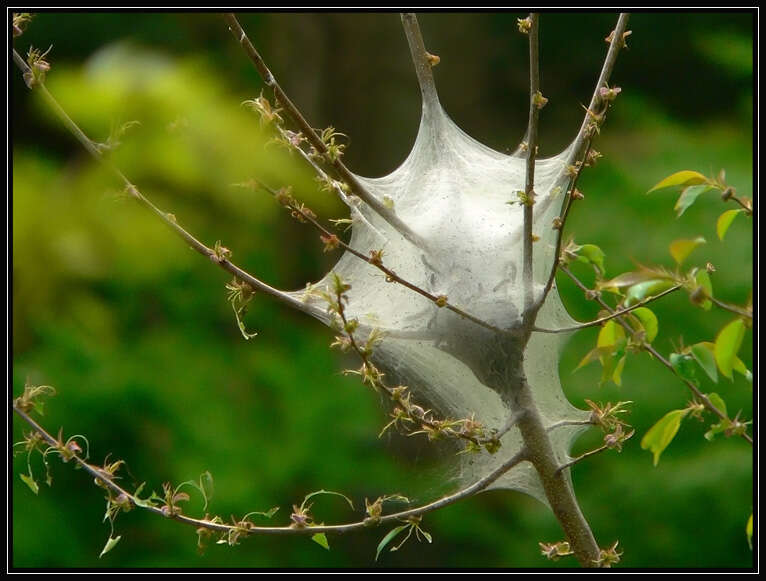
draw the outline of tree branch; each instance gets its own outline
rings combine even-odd
[[[557,232],[556,237],[554,260],[548,279],[540,300],[538,304],[541,306],[551,289],[555,281],[555,277],[560,258],[562,235],[577,182],[584,166],[584,162],[589,152],[593,137],[599,124],[593,125],[595,121],[592,117],[600,115],[602,123],[608,107],[608,100],[600,114],[595,113],[599,108],[599,104],[605,102],[600,94],[601,89],[606,87],[616,62],[619,51],[625,44],[624,38],[629,17],[629,13],[620,13],[614,30],[612,31],[610,45],[604,63],[578,134],[572,145],[572,150],[567,165],[562,171],[569,172],[573,166],[576,171],[567,194],[567,199]]]
[[[354,174],[349,171],[340,159],[327,159],[327,148],[320,137],[285,93],[245,33],[234,14],[228,12],[224,17],[232,34],[255,66],[265,84],[273,90],[276,99],[290,116],[315,149],[327,160],[341,178],[348,184],[352,191],[397,232],[421,250],[428,251],[428,246],[425,240],[412,230],[393,212],[389,209],[360,183]]]
[[[533,332],[550,333],[564,333],[576,331],[582,329],[600,325],[605,322],[612,319],[628,313],[645,305],[655,301],[681,288],[683,285],[679,283],[664,291],[656,295],[647,298],[629,307],[619,310],[615,310],[608,315],[595,320],[579,324],[569,327],[554,329],[549,329],[533,327]]]
[[[531,12],[528,18],[530,24],[528,33],[529,39],[529,66],[530,82],[528,127],[526,136],[527,148],[525,196],[523,207],[523,272],[525,304],[524,312],[532,314],[533,294],[533,208],[535,201],[534,183],[535,179],[535,164],[538,146],[538,126],[539,112],[542,105],[540,90],[538,26],[539,15]]]
[[[651,345],[647,343],[643,343],[641,347],[650,354],[672,372],[694,395],[707,409],[723,420],[731,423],[731,419],[711,402],[707,395],[700,391],[699,388],[690,381],[680,376],[669,361],[665,358]],[[624,320],[621,315],[625,313],[616,313],[600,296],[596,295],[596,299],[603,308],[611,313],[616,315],[615,320],[632,335],[635,331],[631,325]],[[561,264],[559,267],[584,293],[590,290],[568,269]],[[754,440],[746,433],[742,433],[742,437],[752,445]]]
[[[255,290],[271,295],[291,307],[303,312],[310,313],[310,308],[306,305],[288,294],[265,283],[244,270],[229,260],[227,250],[208,247],[180,225],[174,216],[161,210],[145,197],[131,181],[95,147],[94,143],[69,116],[41,81],[34,85],[34,90],[38,91],[64,125],[94,159],[107,168],[121,181],[127,193],[140,204],[150,211],[195,251],[209,259],[223,269],[249,285]],[[23,73],[27,73],[31,69],[14,48],[13,53],[14,60]]]
[[[73,452],[73,460],[97,481],[103,483],[109,490],[130,500],[131,504],[156,514],[196,528],[204,528],[212,531],[224,533],[235,531],[247,536],[252,535],[311,535],[319,533],[344,533],[360,530],[373,525],[381,525],[415,516],[419,516],[455,503],[463,499],[474,495],[484,490],[509,470],[518,464],[527,460],[526,451],[522,450],[489,474],[457,492],[422,506],[382,516],[374,521],[369,519],[345,524],[331,525],[321,525],[302,527],[282,526],[266,527],[253,525],[244,528],[208,519],[198,519],[178,513],[167,514],[159,507],[148,504],[116,483],[113,478],[98,467],[90,464]],[[61,444],[31,417],[14,403],[13,411],[22,419],[52,447],[59,450]]]

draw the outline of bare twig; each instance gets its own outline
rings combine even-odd
[[[635,310],[659,299],[681,288],[683,285],[679,283],[664,291],[656,295],[647,298],[629,307],[624,308],[620,310],[615,310],[608,315],[595,320],[563,328],[553,329],[549,329],[533,327],[533,332],[550,333],[564,333],[576,331],[582,329],[600,325],[605,322]]]
[[[423,106],[425,108],[438,106],[439,102],[432,71],[433,63],[433,56],[426,51],[424,43],[418,23],[416,15],[412,13],[405,13],[401,15],[402,23],[408,42],[422,96]]]
[[[235,15],[227,12],[224,17],[232,34],[255,66],[265,84],[271,88],[278,102],[290,116],[314,148],[327,159],[327,147],[315,130],[306,120],[298,109],[288,97],[275,78],[239,23]],[[340,159],[336,158],[332,160],[327,160],[342,180],[346,182],[354,193],[391,226],[398,233],[422,250],[427,251],[428,246],[425,240],[407,226],[398,216],[367,190],[347,168]]]
[[[601,123],[608,106],[598,107],[604,101],[600,93],[602,88],[606,88],[616,61],[619,51],[625,44],[624,36],[626,31],[629,14],[621,13],[612,34],[609,48],[598,80],[578,134],[573,144],[567,166],[563,171],[569,171],[572,166],[576,171],[567,194],[567,200],[560,221],[560,226],[557,230],[554,260],[545,288],[538,304],[542,305],[554,283],[557,269],[559,263],[563,231],[577,182],[584,166],[584,162],[590,150],[591,143],[595,133],[593,127],[598,127],[598,123],[593,117],[601,115]],[[601,113],[595,113],[601,108]]]
[[[169,515],[159,507],[148,504],[123,488],[115,482],[113,478],[98,467],[90,464],[76,454],[72,455],[75,462],[95,479],[117,495],[123,495],[134,505],[156,514],[197,528],[201,527],[212,531],[224,533],[236,531],[244,535],[311,535],[319,533],[344,533],[363,529],[373,525],[383,525],[409,517],[422,515],[452,504],[481,492],[516,465],[527,460],[526,451],[522,450],[493,471],[464,489],[422,506],[382,516],[372,522],[368,519],[361,521],[336,525],[314,525],[303,528],[284,526],[267,527],[254,525],[243,528],[207,519],[198,519],[186,516],[177,511]],[[51,446],[58,449],[60,443],[32,418],[14,404],[13,411],[28,424]]]
[[[529,39],[529,66],[530,82],[528,127],[526,136],[527,152],[525,190],[525,198],[523,202],[523,272],[525,305],[524,312],[530,314],[533,301],[533,212],[535,200],[534,184],[535,180],[535,164],[538,145],[538,128],[539,112],[543,103],[540,91],[538,27],[539,15],[532,12],[528,17],[529,25],[528,35]]]
[[[64,125],[94,159],[109,169],[122,183],[127,193],[140,204],[149,210],[195,251],[211,260],[223,269],[249,285],[256,291],[261,291],[278,299],[291,307],[304,312],[310,312],[309,307],[288,294],[265,283],[239,267],[228,259],[228,253],[226,249],[208,247],[180,225],[174,216],[161,210],[142,194],[138,189],[117,167],[104,157],[94,143],[68,115],[41,81],[34,85],[34,90],[38,91]],[[14,48],[12,57],[20,69],[26,73],[31,69]]]
[[[388,280],[401,285],[433,302],[436,306],[450,310],[459,316],[494,332],[504,334],[510,334],[511,332],[492,325],[450,303],[446,295],[434,295],[415,284],[401,277],[383,264],[382,252],[373,252],[368,256],[353,248],[323,226],[305,207],[290,199],[285,199],[284,203],[294,212],[298,213],[304,221],[310,224],[322,234],[324,240],[332,239],[332,244],[342,248],[359,259],[377,268],[384,273]],[[262,183],[257,182],[262,188],[277,199],[284,198],[280,193]]]
[[[731,422],[730,418],[716,406],[710,400],[707,395],[700,391],[698,387],[690,381],[680,376],[669,361],[664,357],[650,344],[645,342],[640,346],[672,372],[694,395],[707,409],[723,420]],[[569,269],[562,265],[558,267],[584,292],[590,291]],[[617,313],[615,320],[632,335],[636,332],[629,323],[622,318],[622,313]],[[615,312],[600,296],[596,295],[596,299],[603,308],[611,313],[615,314]],[[752,445],[753,441],[752,437],[746,433],[742,433],[741,436]]]

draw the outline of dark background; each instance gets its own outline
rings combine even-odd
[[[245,320],[260,335],[246,343],[237,330],[223,287],[228,278],[178,241],[150,215],[119,195],[119,186],[92,162],[11,69],[13,164],[13,391],[19,394],[26,380],[57,386],[42,422],[51,430],[88,436],[93,460],[125,458],[122,484],[157,489],[211,472],[217,485],[211,511],[225,516],[282,506],[274,520],[281,525],[306,493],[322,488],[343,491],[357,503],[390,492],[425,496],[423,449],[376,438],[386,420],[374,395],[339,370],[356,364],[327,349],[332,336],[321,325],[259,295]],[[216,14],[50,13],[38,15],[15,45],[19,51],[52,45],[48,87],[92,138],[104,141],[112,125],[139,119],[113,158],[142,191],[210,245],[220,238],[242,266],[276,287],[299,288],[323,275],[336,258],[323,254],[315,233],[283,216],[270,199],[230,185],[254,177],[295,186],[295,192],[324,218],[343,216],[342,205],[317,190],[311,175],[296,159],[270,145],[255,116],[238,105],[263,87],[253,68]],[[580,182],[587,199],[574,210],[566,233],[604,248],[610,277],[645,263],[674,266],[666,248],[672,240],[702,235],[709,241],[690,256],[685,267],[713,262],[716,296],[742,305],[752,285],[752,228],[738,217],[723,244],[715,235],[715,220],[727,207],[711,194],[675,220],[673,193],[644,194],[659,179],[684,168],[711,175],[723,167],[740,195],[753,196],[753,13],[634,13],[627,50],[620,54],[612,81],[623,90],[595,146],[606,156]],[[519,567],[574,566],[566,560],[553,564],[539,556],[537,541],[558,541],[562,534],[549,510],[518,493],[490,492],[425,517],[423,527],[434,535],[434,544],[410,544],[373,562],[382,529],[331,539],[330,553],[305,538],[252,538],[233,548],[213,545],[200,557],[193,530],[139,511],[120,516],[115,532],[123,537],[112,553],[97,559],[110,530],[103,519],[103,494],[86,475],[50,457],[54,485],[34,496],[16,475],[27,467],[23,453],[13,463],[13,565],[20,567]],[[571,402],[632,400],[635,435],[622,453],[598,455],[572,470],[578,498],[602,546],[619,539],[626,567],[749,567],[753,562],[743,528],[752,508],[752,450],[742,439],[703,439],[709,421],[686,420],[656,469],[639,443],[646,430],[669,410],[686,406],[687,389],[644,353],[629,357],[621,386],[598,386],[598,364],[571,373],[594,343],[597,330],[582,331],[568,344],[560,365],[564,389]],[[331,125],[351,137],[345,161],[356,174],[375,176],[387,174],[406,157],[418,127],[419,95],[399,17],[394,13],[324,14],[243,14],[240,21],[282,85],[315,127]],[[515,150],[527,124],[527,42],[516,30],[516,14],[433,14],[419,16],[427,48],[442,58],[434,73],[444,108],[467,133],[497,150]],[[555,155],[574,137],[597,76],[616,15],[599,13],[542,14],[541,20],[542,91],[551,100],[541,114],[540,155]],[[679,292],[652,307],[661,321],[656,347],[666,354],[683,345],[711,339],[733,316],[720,310],[701,311]],[[714,385],[700,372],[701,388],[721,394],[731,412],[752,418],[752,386],[740,376]],[[328,523],[358,519],[340,499],[319,498],[313,513]],[[597,314],[568,281],[558,280],[572,316],[586,321]],[[600,444],[594,432],[576,443],[578,453]],[[749,331],[739,356],[752,366],[752,340]],[[41,482],[46,472],[37,456],[32,467]],[[194,497],[187,512],[201,515],[201,503]],[[14,420],[14,442],[24,427]],[[592,283],[584,265],[577,272]]]

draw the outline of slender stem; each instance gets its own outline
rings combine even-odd
[[[209,530],[220,532],[238,531],[245,535],[269,534],[274,535],[312,535],[318,533],[344,533],[363,529],[375,524],[380,525],[424,514],[452,504],[481,492],[516,465],[527,460],[526,451],[522,450],[490,473],[467,487],[454,493],[422,506],[382,516],[373,523],[368,520],[336,525],[321,525],[299,528],[287,526],[278,527],[248,526],[246,530],[236,526],[204,519],[197,519],[178,513],[167,516],[160,507],[149,505],[116,483],[112,477],[96,466],[90,464],[76,454],[72,458],[83,469],[117,495],[125,495],[134,505],[154,513],[197,528],[202,527]],[[60,443],[31,417],[14,404],[13,409],[15,413],[35,430],[53,448],[60,448]]]
[[[731,421],[726,414],[716,407],[711,401],[706,394],[700,391],[698,387],[688,380],[679,375],[670,362],[664,357],[650,344],[644,343],[641,347],[649,353],[673,373],[694,395],[706,408],[720,418],[726,421]],[[567,268],[562,265],[558,267],[585,293],[590,290]],[[631,334],[635,333],[634,328],[620,316],[623,313],[618,313],[616,319],[617,322]],[[616,313],[601,297],[597,295],[596,299],[602,307],[611,313]],[[747,433],[743,433],[742,437],[752,445],[754,440]]]
[[[713,302],[718,307],[738,315],[751,319],[753,318],[752,312],[741,308],[735,305],[732,305],[710,296],[706,297]]]
[[[510,334],[510,332],[490,324],[448,302],[444,295],[438,296],[431,293],[411,282],[399,276],[396,272],[385,266],[380,258],[365,255],[344,242],[320,223],[300,205],[292,202],[289,207],[292,211],[297,212],[306,221],[326,237],[336,236],[337,245],[361,260],[377,268],[386,275],[387,279],[423,296],[438,306],[445,308],[478,325],[500,334]],[[273,196],[277,196],[278,192],[259,182],[263,189]]]
[[[408,42],[422,96],[423,105],[424,109],[433,106],[438,106],[439,103],[438,94],[436,90],[432,69],[432,64],[429,58],[429,54],[426,50],[417,19],[417,16],[413,13],[405,13],[401,15],[402,23]]]
[[[225,13],[224,17],[232,34],[255,66],[265,84],[273,90],[276,99],[290,116],[314,148],[327,159],[327,148],[321,138],[286,94],[277,81],[262,58],[253,45],[233,13]],[[332,160],[327,160],[337,173],[350,187],[352,191],[397,232],[421,250],[428,251],[428,246],[425,240],[412,230],[398,217],[360,183],[354,174],[350,172],[340,159],[336,158]]]
[[[538,100],[540,95],[539,52],[538,31],[539,14],[531,13],[528,18],[531,24],[528,32],[529,42],[529,66],[530,82],[528,127],[526,136],[527,148],[525,195],[523,207],[523,272],[525,305],[524,312],[529,313],[533,302],[533,215],[533,208],[535,201],[534,183],[535,179],[535,166],[538,143],[538,123],[540,107]]]
[[[572,466],[589,457],[597,454],[609,448],[606,444],[605,444],[600,447],[590,451],[586,452],[566,463],[560,466],[557,470],[561,471]]]
[[[681,288],[683,285],[679,283],[661,293],[647,298],[629,307],[614,311],[608,315],[589,322],[579,324],[569,327],[554,329],[549,329],[533,327],[533,332],[550,333],[564,333],[576,331],[582,329],[600,325],[607,321],[628,313],[645,305],[655,301]]]
[[[94,143],[70,117],[47,89],[43,83],[37,83],[34,89],[42,95],[47,103],[69,131],[94,159],[109,169],[122,183],[127,193],[140,204],[149,210],[195,251],[204,256],[209,258],[221,268],[251,286],[254,290],[263,292],[272,296],[292,307],[303,312],[311,312],[310,307],[286,293],[263,282],[204,244],[179,224],[174,216],[161,210],[142,194],[134,184],[113,164],[109,160],[105,159]],[[13,57],[15,62],[23,72],[28,72],[30,68],[14,48]]]
[[[582,170],[595,133],[591,128],[593,121],[593,116],[602,101],[600,94],[600,89],[607,86],[620,49],[625,45],[623,36],[626,30],[629,17],[629,13],[621,13],[618,18],[601,72],[579,131],[573,144],[567,166],[563,171],[569,171],[569,166],[577,167],[576,174],[567,193],[567,201],[564,213],[561,219],[561,225],[557,232],[556,237],[554,260],[548,279],[539,303],[540,307],[547,296],[555,282],[555,276],[560,258],[561,243],[565,222],[577,180]],[[607,107],[603,107],[602,116],[606,113]],[[575,166],[578,159],[580,162],[579,167]]]

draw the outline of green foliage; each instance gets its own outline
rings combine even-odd
[[[671,442],[679,430],[682,419],[689,413],[689,409],[680,409],[669,412],[664,416],[647,431],[641,441],[641,448],[652,452],[654,465],[657,466],[660,457],[663,452]]]
[[[723,375],[729,379],[732,379],[732,372],[734,368],[737,354],[741,346],[745,332],[745,322],[741,319],[736,319],[723,327],[718,334],[715,341],[714,352],[716,364]]]

